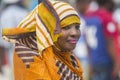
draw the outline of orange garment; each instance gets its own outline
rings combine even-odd
[[[12,28],[7,29],[3,29],[3,38],[8,41],[11,42],[15,43],[14,63],[14,72],[15,80],[77,80],[83,80],[82,73],[83,73],[81,68],[80,63],[72,53],[73,52],[67,52],[63,53],[56,49],[55,45],[54,47],[54,41],[55,43],[60,35],[61,37],[60,29],[74,23],[80,24],[80,20],[78,15],[76,11],[70,5],[66,3],[57,1],[53,1],[43,0],[43,2],[41,3],[29,14],[25,18],[17,27],[18,28],[10,29]]]
[[[38,56],[34,56],[34,62],[31,62],[30,64],[30,68],[26,68],[25,64],[23,62],[18,56],[18,54],[17,56],[15,52],[14,57],[14,72],[15,80],[63,80],[61,79],[69,80],[73,80],[77,79],[79,80],[83,80],[82,74],[82,70],[80,66],[80,64],[77,65],[80,67],[77,69],[74,68],[74,70],[69,69],[74,66],[72,66],[72,65],[68,63],[70,65],[68,66],[59,58],[58,57],[58,56],[53,53],[53,49],[54,48],[50,47],[44,51],[43,56],[42,58]],[[77,74],[75,79],[75,71],[76,73],[79,72],[79,78],[76,77],[78,77]],[[59,63],[60,66],[61,65],[63,66],[61,67],[56,66]],[[60,73],[61,70],[62,70],[64,71]],[[79,62],[78,61],[77,59],[78,64]],[[70,53],[69,55],[71,55]],[[59,62],[61,62],[60,64]],[[59,73],[61,74],[58,74]]]

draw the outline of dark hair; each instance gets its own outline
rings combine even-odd
[[[102,6],[111,1],[112,0],[95,0],[98,4],[98,5]]]
[[[104,6],[108,11],[113,12],[115,8],[115,4],[113,0],[96,0],[96,2],[97,2],[99,6]]]
[[[92,0],[76,0],[76,3],[81,3],[82,4],[84,2],[90,2]]]

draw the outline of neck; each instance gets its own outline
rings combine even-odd
[[[68,53],[72,51],[65,50],[61,48],[60,47],[56,42],[53,46],[56,50],[62,53]]]

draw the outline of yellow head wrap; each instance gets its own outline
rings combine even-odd
[[[52,45],[53,45],[54,42],[58,40],[57,39],[60,35],[60,30],[61,28],[69,25],[75,23],[80,23],[80,21],[79,17],[77,13],[74,9],[73,7],[72,7],[68,4],[64,2],[57,1],[53,1],[43,0],[43,2],[38,5],[33,11],[26,16],[24,20],[22,20],[20,24],[15,28],[3,28],[3,38],[11,42],[18,43],[16,39],[18,39],[24,36],[28,33],[35,33],[36,37],[36,41],[37,47],[39,52],[41,52],[46,48]]]

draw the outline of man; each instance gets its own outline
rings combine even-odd
[[[81,36],[79,40],[75,49],[74,48],[74,52],[79,59],[80,59],[81,63],[84,73],[85,80],[89,80],[89,67],[88,54],[88,50],[86,45],[85,36],[84,35],[86,26],[86,22],[84,18],[84,15],[87,9],[88,9],[89,3],[92,1],[90,0],[75,0],[75,5],[74,5],[79,14],[79,15],[81,19],[81,26],[80,24],[81,27],[80,28],[81,32]]]
[[[114,7],[113,1],[111,0],[96,0],[96,1],[98,5],[99,6],[97,10],[93,12],[89,12],[86,16],[87,28],[86,35],[86,39],[88,46],[90,59],[92,67],[93,73],[92,79],[95,80],[114,80],[113,77],[113,71],[115,60],[115,53],[116,55],[115,46],[115,42],[116,42],[115,40],[117,36],[117,32],[118,33],[116,24],[112,18],[112,14],[111,12],[114,8]],[[109,5],[113,5],[113,6],[111,6]]]

